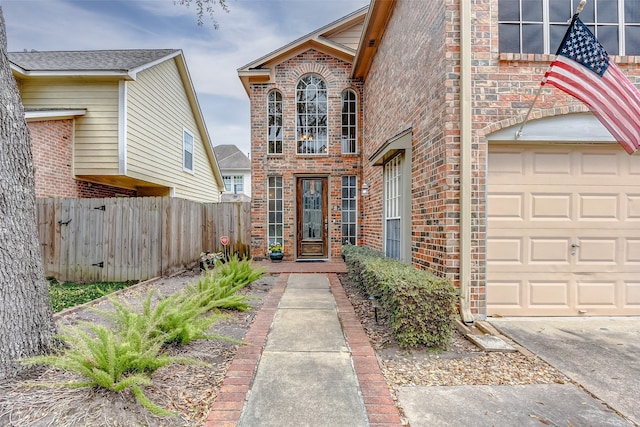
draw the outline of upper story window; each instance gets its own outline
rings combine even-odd
[[[342,132],[341,136],[342,152],[344,154],[351,154],[357,152],[356,146],[357,138],[357,103],[355,91],[349,89],[342,92]]]
[[[194,140],[193,135],[186,130],[183,130],[183,170],[190,172],[194,172]]]
[[[328,146],[327,113],[328,109],[326,84],[319,76],[313,75],[306,75],[299,80],[296,89],[296,112],[297,140],[298,144],[297,151],[300,154],[326,154],[328,150]]]
[[[268,93],[268,154],[283,154],[283,142],[282,125],[283,121],[282,110],[282,95],[278,90],[274,90]]]
[[[231,192],[235,194],[243,192],[243,175],[230,176],[226,175],[223,176],[223,180],[226,192]]]
[[[568,21],[575,12],[581,0],[499,0],[499,44],[500,52],[519,53],[537,53],[554,54],[561,43],[568,26]],[[587,2],[579,17],[592,32],[610,55],[640,55],[640,0],[592,0]]]

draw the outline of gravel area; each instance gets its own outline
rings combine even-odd
[[[388,384],[395,390],[402,386],[434,386],[479,385],[547,384],[569,382],[568,378],[535,355],[512,352],[483,351],[464,337],[456,330],[449,349],[441,352],[434,352],[424,348],[404,350],[397,345],[393,338],[388,316],[384,309],[378,308],[378,322],[376,322],[375,313],[370,301],[352,283],[346,274],[341,274],[340,280],[354,308],[362,323],[376,353]]]

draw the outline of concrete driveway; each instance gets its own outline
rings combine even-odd
[[[493,318],[487,319],[495,328],[521,345],[536,354],[580,385],[587,391],[635,424],[640,426],[640,406],[638,402],[640,395],[640,317],[587,317],[583,318]]]

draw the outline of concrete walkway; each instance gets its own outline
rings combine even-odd
[[[380,369],[374,352],[362,327],[335,274],[291,274],[283,273],[264,302],[245,338],[246,346],[241,346],[228,371],[225,380],[208,418],[206,427],[329,426],[333,427],[382,426],[402,426],[400,416]]]

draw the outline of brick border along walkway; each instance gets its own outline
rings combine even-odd
[[[238,422],[260,358],[279,303],[287,284],[289,273],[281,273],[273,289],[269,292],[244,338],[248,345],[240,346],[227,372],[221,388],[214,402],[204,427],[236,427]],[[370,426],[401,427],[402,423],[399,413],[380,368],[374,351],[371,346],[364,330],[336,274],[327,273],[331,290],[336,301],[340,321],[348,343],[369,420]]]

